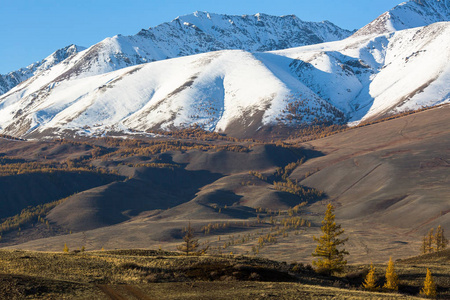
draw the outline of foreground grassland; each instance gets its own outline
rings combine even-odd
[[[266,259],[237,256],[184,256],[171,252],[144,250],[133,250],[59,253],[1,250],[0,255],[0,294],[3,299],[236,299],[405,299],[413,299],[418,295],[427,267],[431,269],[438,285],[439,298],[447,300],[450,296],[450,265],[448,252],[438,255],[427,255],[419,258],[397,262],[396,266],[400,281],[399,293],[391,293],[381,290],[374,292],[363,291],[360,287],[368,266],[350,266],[345,273],[337,277],[318,275],[308,266],[271,261]],[[376,266],[380,285],[382,285],[385,266]]]

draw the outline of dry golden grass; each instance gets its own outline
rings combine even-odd
[[[5,299],[164,299],[264,299],[268,298],[281,299],[415,299],[425,276],[424,270],[429,267],[437,280],[439,298],[448,300],[449,292],[450,264],[442,262],[438,264],[424,263],[419,259],[412,264],[407,261],[396,263],[396,269],[400,279],[400,288],[398,293],[391,293],[385,289],[375,292],[364,291],[360,286],[365,274],[366,266],[350,266],[347,272],[336,277],[318,275],[309,266],[282,263],[265,259],[237,256],[184,256],[171,252],[144,250],[132,250],[60,253],[1,250],[0,255],[0,292]],[[385,267],[384,265],[375,265],[376,275],[381,286]]]

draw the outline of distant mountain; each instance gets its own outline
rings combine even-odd
[[[262,14],[238,16],[221,15],[204,12],[196,12],[192,14],[179,17],[168,23],[164,23],[148,30],[142,30],[135,36],[125,36],[119,35],[106,39],[91,47],[79,59],[74,67],[77,77],[82,71],[82,76],[101,74],[134,65],[171,58],[221,50],[238,49],[252,52],[282,49],[338,40],[348,37],[352,32],[340,28],[329,22],[305,22],[292,15],[279,17]],[[64,76],[75,76],[70,71]]]
[[[11,72],[5,75],[0,75],[0,95],[5,93],[20,83],[35,75],[47,70],[79,52],[86,49],[86,48],[74,45],[70,45],[66,47],[56,51],[46,58],[39,62],[34,63],[25,68],[22,68],[16,71]]]
[[[104,40],[94,45],[80,55],[76,57],[76,63],[62,76],[83,77],[100,74],[139,64],[170,58],[227,49],[237,49],[249,51],[264,51],[282,49],[338,40],[348,37],[352,32],[341,28],[327,21],[321,22],[305,22],[293,15],[277,17],[264,14],[237,16],[215,14],[204,12],[196,12],[192,14],[179,17],[170,22],[164,23],[155,27],[141,30],[138,34],[131,36],[118,35]],[[47,69],[86,48],[71,45],[54,53],[42,61],[6,75],[0,75],[0,96],[21,82]]]
[[[390,32],[412,28],[426,26],[437,22],[450,21],[450,0],[412,0],[402,3],[377,18],[373,21],[356,32],[355,35],[365,35],[372,34],[377,35]]]
[[[304,23],[293,16],[277,17],[262,15],[236,17],[197,12],[128,37],[118,36],[106,39],[86,50],[76,53],[45,71],[38,73],[0,97],[0,133],[32,137],[71,135],[127,134],[158,129],[172,129],[198,124],[206,129],[228,133],[235,136],[252,136],[262,128],[279,124],[292,125],[343,123],[374,119],[407,110],[443,103],[450,100],[450,64],[450,22],[438,22],[425,26],[391,32],[361,31],[343,40],[273,51],[262,51],[282,47],[291,47],[293,43],[310,43],[337,38],[350,32],[341,32],[329,23]],[[446,7],[430,1],[418,3],[411,1],[392,9],[388,15],[395,16],[396,24],[407,24],[417,11],[408,8],[409,13],[400,14],[402,7],[422,7],[428,9],[427,21],[441,20],[447,12]],[[247,49],[213,51],[221,47]],[[192,52],[208,52],[189,56]],[[164,59],[172,56],[185,56],[171,59]]]
[[[349,120],[358,121],[386,115],[393,112],[419,108],[424,105],[434,105],[449,100],[450,67],[447,59],[450,55],[450,22],[442,22],[423,27],[376,36],[351,37],[346,40],[271,52],[251,53],[240,50],[219,51],[144,64],[82,79],[56,78],[51,72],[28,81],[0,98],[0,132],[16,135],[52,136],[72,132],[82,135],[96,135],[113,132],[145,131],[151,129],[168,129],[198,124],[209,130],[216,130],[231,133],[238,136],[250,136],[262,127],[280,122],[284,124],[327,123],[342,123]]]

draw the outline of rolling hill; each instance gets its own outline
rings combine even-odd
[[[330,202],[337,206],[336,217],[345,229],[349,238],[350,262],[362,262],[369,255],[374,262],[384,261],[395,252],[398,258],[414,255],[419,251],[421,238],[429,229],[438,225],[449,226],[448,187],[448,128],[449,105],[439,107],[375,124],[352,129],[324,138],[303,143],[294,139],[284,146],[266,145],[255,142],[238,142],[240,151],[217,150],[225,140],[195,141],[204,147],[209,144],[206,149],[164,150],[158,154],[131,154],[134,148],[105,148],[104,154],[89,163],[116,172],[129,179],[90,189],[72,196],[44,215],[50,223],[50,229],[42,225],[31,226],[24,224],[19,237],[13,232],[4,234],[3,242],[15,248],[41,250],[58,250],[65,241],[73,248],[86,242],[87,249],[153,247],[160,245],[165,249],[173,249],[181,237],[181,230],[190,220],[199,235],[207,224],[221,226],[200,238],[204,242],[209,241],[212,251],[231,251],[235,253],[251,253],[259,236],[275,231],[271,220],[281,222],[283,218],[305,219],[305,226],[288,230],[288,235],[278,237],[278,242],[260,249],[259,256],[310,262],[310,254],[314,248],[313,235],[317,235],[325,205]],[[280,187],[281,178],[277,169],[291,165],[288,178],[306,191],[296,194]],[[33,149],[42,142],[7,141],[3,149],[14,143],[18,149]],[[246,242],[228,245],[235,236],[248,237]],[[35,240],[30,239],[52,233],[56,236]],[[166,163],[167,167],[156,167],[153,162]],[[300,210],[291,216],[292,208],[298,205]],[[148,142],[142,141],[139,149],[145,149]],[[292,164],[303,157],[305,162]],[[171,141],[162,138],[162,145]],[[189,140],[180,140],[181,146]]]

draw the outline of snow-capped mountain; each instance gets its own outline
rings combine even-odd
[[[437,22],[450,21],[450,0],[409,0],[398,5],[389,11],[384,13],[373,21],[356,32],[355,35],[365,35],[372,34],[377,35],[390,32],[424,26],[432,24]]]
[[[51,135],[74,131],[82,135],[102,134],[106,132],[122,132],[187,126],[196,123],[208,129],[242,134],[254,132],[262,126],[278,123],[343,122],[349,120],[358,121],[398,111],[441,103],[449,100],[450,67],[448,63],[450,55],[450,22],[442,22],[423,27],[375,36],[358,36],[339,41],[278,51],[254,53],[238,50],[219,51],[143,64],[86,78],[59,80],[50,73],[21,86],[0,97],[0,127],[2,132],[17,135]]]
[[[204,12],[196,12],[192,14],[179,17],[170,22],[146,30],[144,29],[134,36],[125,36],[119,35],[106,39],[91,47],[80,57],[76,65],[77,70],[82,70],[83,75],[94,75],[101,74],[126,67],[159,60],[220,50],[237,49],[253,52],[281,49],[338,40],[348,37],[352,32],[340,28],[329,22],[305,22],[292,15],[279,17],[262,14],[238,16],[223,15]],[[66,76],[74,76],[69,72]]]
[[[5,75],[0,75],[0,95],[5,93],[20,83],[43,71],[47,70],[79,52],[84,50],[87,48],[74,45],[70,45],[66,47],[58,50],[53,53],[46,58],[39,62],[34,63],[25,68],[22,68],[16,71],[11,72]]]
[[[171,58],[227,49],[239,49],[254,52],[282,49],[338,40],[348,37],[352,32],[341,28],[327,21],[321,22],[305,22],[293,15],[277,17],[264,14],[237,16],[215,14],[204,12],[196,12],[192,14],[179,17],[170,22],[164,23],[155,27],[141,30],[138,34],[131,36],[118,35],[111,38],[107,38],[91,47],[76,58],[72,70],[66,70],[65,77],[83,77],[101,74],[139,64]],[[83,49],[77,46],[71,45],[54,53],[42,61],[6,75],[0,75],[0,96],[21,82],[49,68]]]
[[[298,19],[292,16],[274,17],[263,15],[236,17],[199,13],[179,18],[130,37],[118,36],[104,40],[88,49],[72,55],[60,63],[38,73],[0,97],[0,132],[18,136],[51,136],[75,133],[81,135],[99,135],[109,132],[143,132],[156,129],[168,129],[198,124],[209,130],[221,131],[238,136],[250,136],[263,127],[278,124],[297,124],[358,122],[398,112],[450,101],[450,22],[433,22],[431,7],[439,9],[437,20],[445,19],[447,6],[431,5],[431,1],[410,1],[391,10],[390,15],[398,16],[397,23],[406,24],[418,11],[409,9],[409,13],[398,14],[399,7],[417,6],[428,7],[430,25],[395,31],[383,30],[378,34],[373,30],[358,33],[342,40],[273,51],[264,51],[289,46],[287,33],[285,41],[282,33],[301,26],[292,26]],[[312,43],[317,39],[337,39],[338,34],[331,34],[333,26],[324,21],[308,39],[299,34],[296,43]],[[243,50],[215,50],[221,40],[228,41],[224,48],[246,48]],[[173,41],[185,41],[184,46]],[[187,55],[197,51],[207,53]]]

